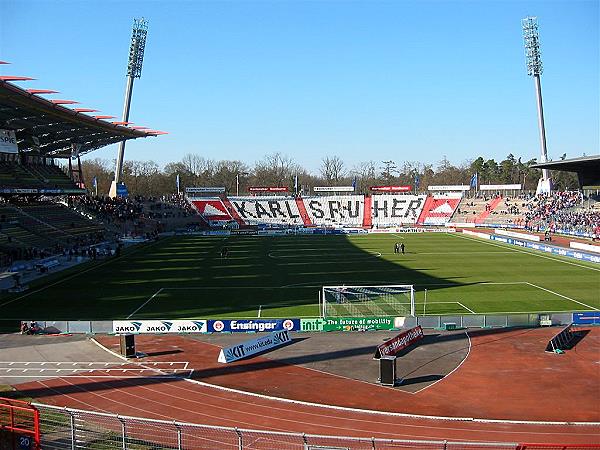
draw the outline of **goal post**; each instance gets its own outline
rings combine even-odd
[[[374,285],[352,286],[340,285],[342,286],[323,286],[320,293],[321,314],[323,318],[330,317],[368,317],[391,316],[415,316],[414,285]]]

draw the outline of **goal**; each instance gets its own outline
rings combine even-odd
[[[414,290],[414,285],[391,285],[369,286],[323,286],[320,297],[322,317],[355,317],[400,316],[415,315]]]

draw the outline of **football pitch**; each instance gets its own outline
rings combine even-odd
[[[423,233],[415,234],[297,236],[230,236],[226,237],[176,236],[128,249],[120,258],[87,263],[31,283],[28,292],[0,296],[0,319],[75,320],[209,318],[291,318],[320,316],[319,293],[323,285],[390,285],[411,284],[415,286],[416,313],[420,315],[584,311],[600,309],[600,265],[593,264],[466,236],[458,233]],[[406,254],[394,254],[395,242],[405,243]],[[229,250],[228,258],[221,258],[219,252],[225,245]]]

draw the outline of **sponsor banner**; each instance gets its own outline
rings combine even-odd
[[[301,225],[304,223],[299,210],[295,199],[291,197],[267,197],[269,196],[257,197],[246,196],[244,197],[229,197],[230,202],[240,218],[247,224],[254,224],[289,225]]]
[[[14,188],[11,188],[7,189],[2,189],[2,193],[7,193],[26,194],[36,194],[38,193],[38,189],[28,189]]]
[[[264,336],[243,342],[234,346],[223,348],[220,352],[218,359],[218,362],[227,363],[248,357],[255,354],[264,352],[264,351],[275,348],[284,344],[291,342],[292,340],[287,330],[283,330],[270,333],[269,335]]]
[[[412,227],[408,228],[404,227],[400,227],[396,228],[374,229],[368,230],[369,233],[373,233],[377,234],[382,233],[451,233],[456,232],[456,229],[451,227],[447,228],[443,227]]]
[[[185,190],[187,195],[188,194],[209,193],[225,193],[225,187],[187,187]]]
[[[15,132],[12,130],[8,130],[0,129],[0,153],[11,153],[15,154],[18,153],[18,149]]]
[[[207,320],[142,320],[138,321],[132,320],[123,320],[121,321],[113,321],[113,333],[188,333],[207,333]]]
[[[378,346],[375,352],[374,359],[379,359],[383,356],[395,356],[396,354],[424,337],[422,328],[419,326],[412,328],[401,333],[389,340]]]
[[[305,332],[317,332],[324,331],[324,324],[326,323],[325,319],[319,318],[315,318],[311,319],[300,319],[300,331]]]
[[[578,242],[570,241],[569,246],[576,249],[590,251],[596,253],[600,253],[600,246],[597,245],[587,244],[582,243]]]
[[[355,189],[354,186],[322,186],[320,187],[313,187],[313,191],[316,192],[354,192]]]
[[[406,185],[404,186],[372,186],[371,185],[370,190],[374,191],[389,192],[408,192],[412,190],[411,186]]]
[[[600,325],[600,311],[594,311],[592,312],[585,312],[573,313],[573,323],[579,325]]]
[[[325,331],[345,331],[368,330],[389,330],[394,328],[394,317],[353,317],[339,318],[327,318],[323,319],[322,330]]]
[[[251,192],[288,192],[289,189],[286,187],[279,187],[275,186],[267,187],[253,186],[255,187],[248,187],[248,191]]]
[[[230,231],[230,235],[256,235],[258,234],[258,230],[248,229],[233,229],[231,230]]]
[[[476,237],[484,239],[490,239],[490,235],[484,233],[476,232],[468,230],[462,230],[462,233],[467,235]]]
[[[521,184],[506,184],[504,185],[480,185],[478,190],[489,191],[512,190],[520,190],[521,188]]]
[[[600,255],[595,255],[569,249],[562,248],[534,242],[525,241],[513,238],[494,235],[490,235],[490,239],[525,248],[530,248],[536,250],[558,255],[596,263],[600,263]]]
[[[266,332],[286,330],[289,331],[300,331],[300,319],[251,319],[237,320],[233,319],[231,320],[209,320],[207,326],[208,332]]]
[[[210,231],[205,231],[200,233],[201,235],[208,236],[227,236],[231,235],[231,230],[214,230]],[[238,231],[240,230],[235,230]]]
[[[468,185],[432,185],[428,187],[429,192],[430,191],[469,191],[471,187]]]
[[[524,233],[520,233],[501,229],[496,230],[496,234],[507,236],[519,238],[524,239],[531,241],[539,242],[540,241],[540,237],[536,235],[532,235]]]

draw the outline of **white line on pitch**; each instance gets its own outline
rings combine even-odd
[[[567,296],[558,293],[553,291],[534,284],[528,282],[527,284],[533,287],[537,288],[555,295],[571,301],[579,304],[593,310],[599,310],[596,308],[591,306],[573,299]]]
[[[560,263],[571,265],[590,270],[596,271],[600,271],[599,268],[592,267],[560,259],[537,253],[537,250],[531,250],[527,251],[516,248],[511,248],[509,244],[503,245],[485,241],[477,238],[472,238],[454,233],[450,233],[448,234],[457,238],[461,238],[469,241],[476,242],[493,246],[506,249],[509,249],[514,252],[521,253],[532,256],[541,258],[546,259]]]
[[[164,288],[161,288],[156,292],[146,301],[139,307],[128,316],[127,315],[127,319],[131,318],[132,316],[140,310],[148,303],[154,298],[161,292],[162,292]]]
[[[259,305],[257,318],[258,317],[259,318],[261,317],[262,305]]]
[[[471,313],[473,314],[477,314],[477,313],[460,302],[455,302],[457,303],[462,307],[467,310]]]

